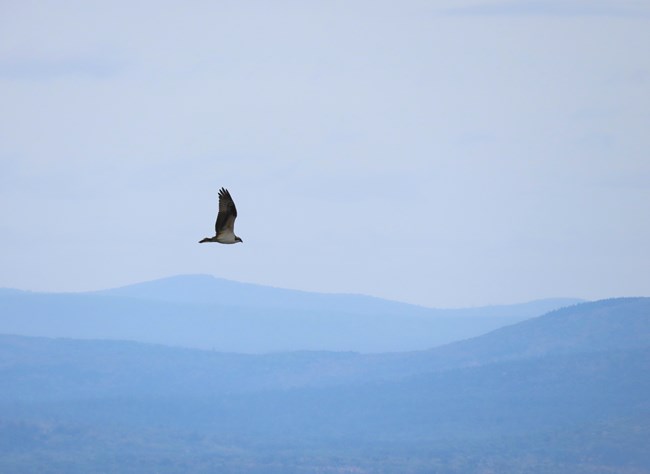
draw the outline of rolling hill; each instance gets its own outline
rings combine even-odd
[[[20,367],[24,376],[31,373],[31,368],[37,371],[31,376],[36,378],[43,374],[53,377],[62,369],[61,380],[65,380],[65,371],[72,366],[82,373],[90,373],[105,386],[117,389],[115,396],[131,391],[136,386],[162,394],[174,395],[176,389],[187,395],[202,393],[206,396],[229,392],[330,386],[401,380],[409,377],[457,369],[475,368],[504,362],[571,355],[625,352],[646,349],[650,344],[650,298],[621,298],[580,304],[496,330],[485,335],[423,351],[377,354],[362,354],[351,352],[305,351],[259,355],[185,349],[165,346],[121,341],[37,338],[0,334],[0,360],[4,366]],[[6,384],[1,397],[25,385],[17,380]],[[168,387],[164,374],[168,375],[175,383]],[[81,389],[77,383],[69,385],[74,390]],[[47,391],[42,396],[53,396],[55,392]],[[24,392],[23,396],[34,397],[34,393]],[[72,398],[73,392],[62,394]]]

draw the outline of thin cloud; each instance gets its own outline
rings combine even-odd
[[[21,80],[44,81],[67,77],[71,77],[95,79],[104,79],[111,78],[117,75],[124,69],[124,65],[116,61],[90,57],[75,57],[58,59],[46,58],[21,58],[0,60],[0,79],[11,80]]]
[[[445,14],[463,16],[550,16],[567,17],[590,16],[650,18],[650,7],[642,6],[639,2],[575,1],[551,1],[546,0],[542,1],[510,1],[494,3],[487,3],[469,6],[444,9]]]

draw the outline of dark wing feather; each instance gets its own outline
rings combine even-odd
[[[237,215],[236,207],[228,190],[221,188],[219,192],[219,209],[217,219],[215,225],[215,231],[217,235],[225,229],[229,229],[234,232],[234,222]]]

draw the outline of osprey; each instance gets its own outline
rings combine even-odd
[[[217,219],[215,225],[216,236],[212,237],[206,237],[198,243],[212,242],[216,242],[224,244],[233,244],[239,242],[243,242],[242,239],[234,234],[234,223],[237,216],[237,211],[232,198],[228,190],[221,188],[219,191],[219,207]]]

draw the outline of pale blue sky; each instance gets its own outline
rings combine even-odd
[[[432,306],[447,307],[517,302],[555,296],[599,298],[650,293],[650,1],[417,1],[398,2],[373,1],[271,2],[256,1],[2,2],[0,14],[0,286],[53,291],[100,289],[182,273],[206,273],[229,279],[307,290],[362,293]],[[218,187],[228,186],[240,210],[236,230],[245,243],[232,246],[196,243],[213,232]]]

